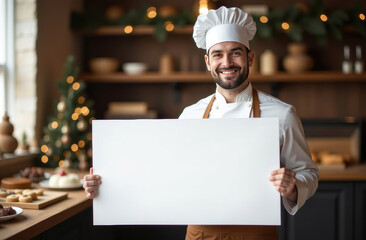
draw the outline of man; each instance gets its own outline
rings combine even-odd
[[[216,10],[211,10],[206,14],[198,17],[194,27],[193,37],[198,47],[206,50],[205,60],[207,68],[217,86],[215,93],[184,109],[179,119],[196,118],[237,118],[260,117],[278,117],[280,126],[280,154],[281,168],[271,172],[269,179],[282,197],[286,210],[293,215],[304,205],[305,201],[315,193],[318,183],[318,170],[312,161],[304,135],[301,123],[292,106],[254,89],[248,79],[249,69],[253,62],[254,54],[250,49],[249,42],[254,36],[256,30],[256,26],[251,16],[247,13],[237,8],[220,7]],[[189,225],[187,231],[186,240],[203,239],[243,239],[252,237],[256,239],[277,239],[276,227],[272,226],[193,226]],[[88,198],[93,198],[100,183],[100,176],[94,175],[91,168],[91,174],[86,176],[84,186]]]

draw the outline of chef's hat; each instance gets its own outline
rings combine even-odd
[[[196,22],[194,26],[193,34],[193,38],[198,48],[202,48],[208,50],[214,45],[218,43],[229,41],[238,42],[244,44],[249,50],[249,40],[252,40],[256,32],[256,25],[251,16],[246,12],[240,9],[235,7],[229,8],[223,6],[216,10],[209,10],[207,14],[203,14],[199,15]]]

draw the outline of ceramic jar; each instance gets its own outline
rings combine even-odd
[[[16,149],[18,145],[18,141],[12,135],[14,129],[12,124],[9,122],[9,118],[7,114],[5,114],[3,118],[3,120],[0,124],[0,149],[5,153],[13,153]]]
[[[310,70],[313,66],[314,62],[312,58],[305,52],[307,52],[307,48],[306,44],[302,43],[292,43],[288,45],[288,50],[289,54],[284,58],[283,65],[285,70],[289,73],[301,73]]]
[[[163,54],[160,59],[160,68],[159,71],[161,72],[159,73],[164,75],[171,74],[174,72],[174,60],[172,56],[173,55],[167,54]]]
[[[260,73],[263,75],[270,75],[275,74],[278,70],[278,59],[277,57],[272,50],[267,49],[261,54],[260,59]]]

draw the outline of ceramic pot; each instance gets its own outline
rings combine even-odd
[[[288,49],[289,54],[284,58],[283,65],[285,70],[289,73],[301,73],[310,70],[313,66],[314,62],[312,58],[308,55],[306,54],[307,50],[307,48],[306,44],[302,43],[293,43],[289,44]]]
[[[96,58],[92,58],[89,62],[89,66],[91,71],[97,74],[106,74],[110,73],[115,72],[117,71],[119,66],[119,62],[118,60],[114,58],[104,57],[98,57]]]

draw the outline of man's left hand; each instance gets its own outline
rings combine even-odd
[[[283,168],[276,170],[272,171],[270,176],[269,179],[273,184],[281,195],[281,196],[290,200],[294,202],[297,202],[297,189],[296,184],[297,180],[295,177],[296,173],[295,172],[285,168]]]

